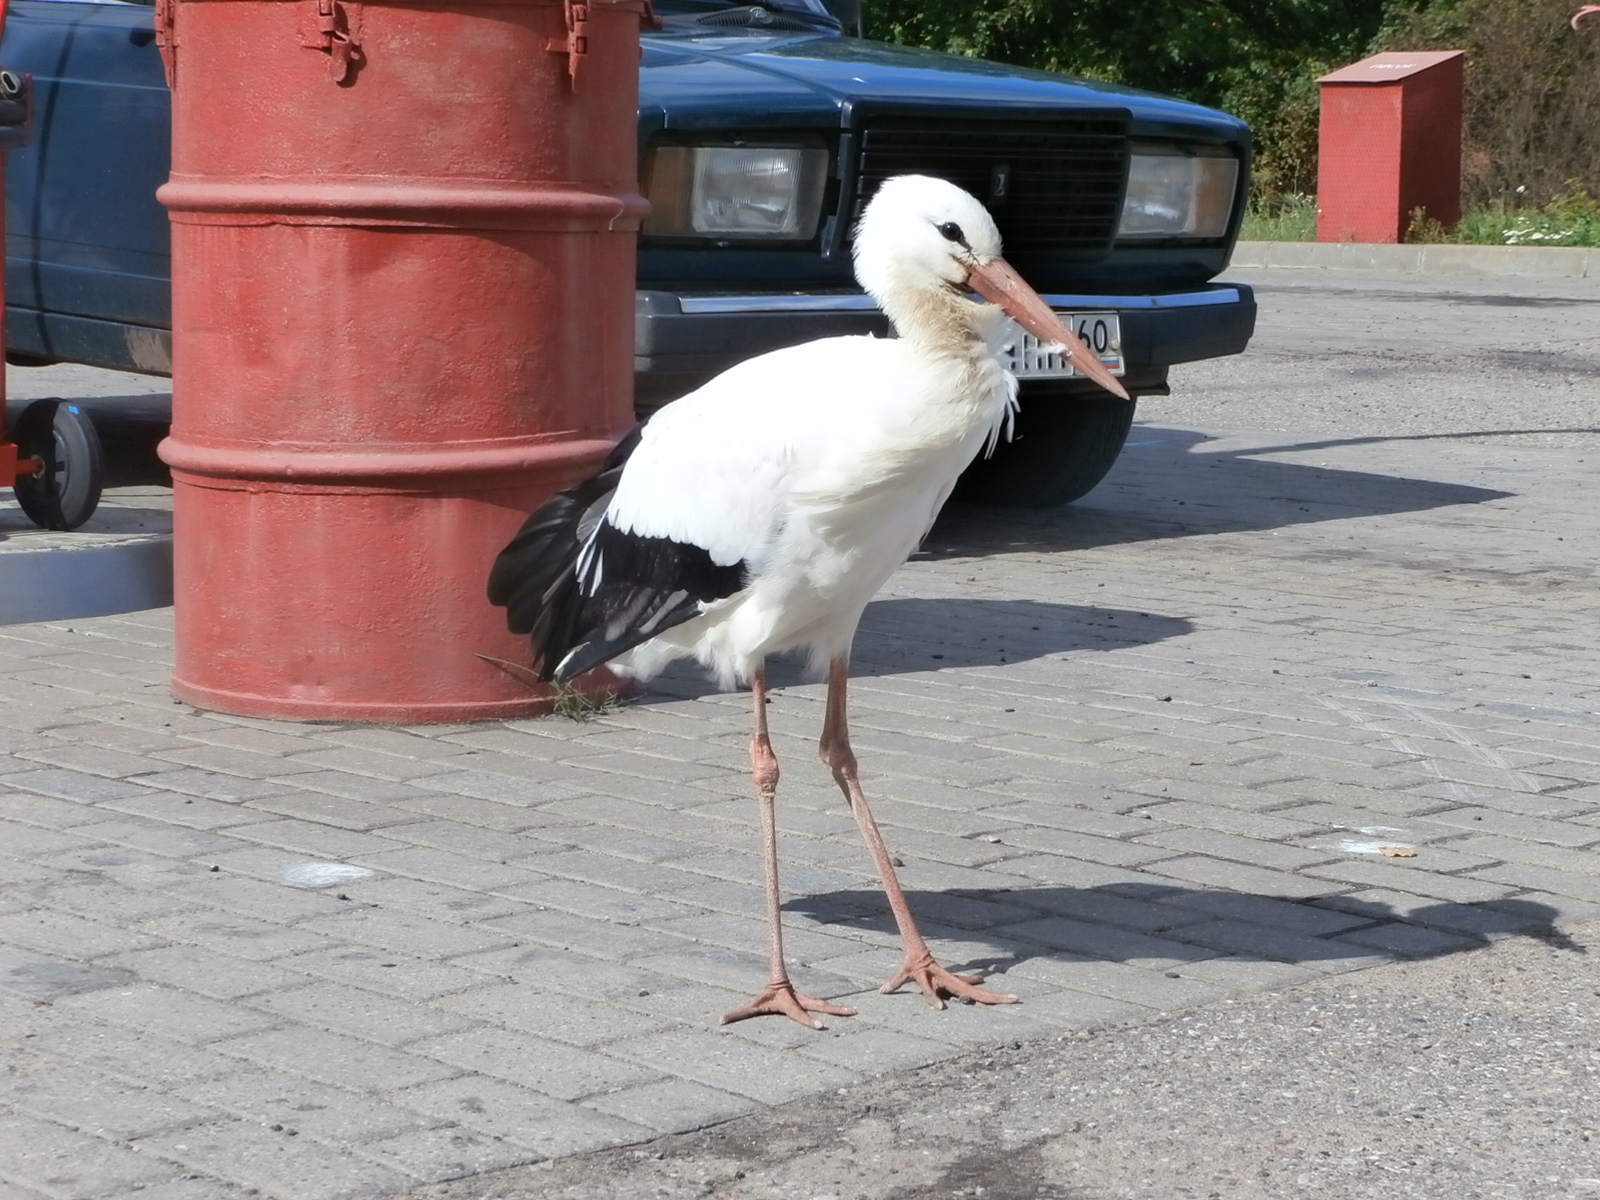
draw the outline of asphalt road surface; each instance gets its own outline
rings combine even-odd
[[[1025,996],[1015,1008],[926,1013],[916,998],[872,992],[897,955],[848,818],[811,756],[817,689],[786,681],[775,697],[789,928],[799,974],[863,1010],[821,1035],[775,1020],[714,1027],[762,968],[744,754],[746,701],[675,679],[604,720],[388,730],[216,720],[167,701],[164,614],[7,628],[0,864],[16,878],[0,902],[0,1117],[0,1200],[331,1200],[410,1199],[1044,1200],[1362,1198],[1600,1200],[1600,711],[1594,465],[1600,462],[1600,283],[1238,271],[1261,289],[1261,332],[1246,356],[1175,369],[1173,398],[1144,402],[1128,451],[1099,490],[1056,514],[954,510],[863,622],[853,703],[868,784],[938,953]],[[10,372],[12,397],[70,395],[147,447],[163,382],[48,367]],[[287,887],[281,870],[311,853],[365,862],[347,895]],[[1367,833],[1416,851],[1381,859]]]
[[[1342,437],[1511,439],[1524,447],[1600,447],[1600,281],[1382,275],[1314,270],[1252,269],[1225,275],[1257,286],[1260,314],[1256,336],[1245,356],[1174,367],[1171,398],[1141,401],[1141,419],[1208,429],[1281,431]]]

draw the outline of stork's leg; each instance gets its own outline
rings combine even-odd
[[[943,1009],[945,995],[985,1004],[1014,1003],[1018,997],[981,988],[984,975],[956,975],[936,962],[918,930],[894,870],[892,860],[864,796],[857,777],[857,762],[849,741],[846,710],[847,661],[839,658],[830,663],[826,711],[819,753],[843,791],[879,871],[906,952],[900,970],[879,990],[892,993],[908,982],[917,981],[931,1006]]]
[[[778,879],[775,816],[775,793],[780,772],[770,741],[766,716],[767,692],[764,668],[757,671],[752,680],[754,719],[750,753],[755,786],[758,794],[763,842],[767,910],[769,925],[769,983],[749,1004],[733,1010],[720,1017],[723,1024],[763,1015],[784,1015],[805,1026],[820,1029],[824,1026],[809,1013],[819,1012],[839,1016],[854,1016],[856,1010],[798,993],[788,978],[783,951]]]

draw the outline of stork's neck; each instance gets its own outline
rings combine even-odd
[[[888,288],[875,298],[893,322],[900,337],[924,353],[932,356],[969,358],[989,354],[988,342],[996,311],[993,306],[970,298],[963,292],[950,288],[915,287],[902,285]]]
[[[950,288],[889,288],[876,298],[916,360],[932,371],[937,385],[921,393],[925,402],[946,411],[945,428],[953,444],[968,445],[954,469],[959,470],[971,457],[970,437],[986,433],[991,449],[1003,431],[1008,441],[1017,388],[1015,378],[1002,366],[997,350],[1004,315],[997,306],[970,298],[965,292]],[[930,436],[928,424],[919,422],[919,448],[931,450],[940,439]]]

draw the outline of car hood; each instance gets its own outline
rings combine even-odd
[[[1198,105],[1124,87],[981,60],[868,41],[829,32],[779,33],[756,29],[708,29],[671,20],[665,30],[644,35],[639,116],[644,126],[673,130],[768,127],[837,127],[858,100],[958,108],[962,106],[1127,110],[1134,132],[1152,136],[1199,136],[1236,142],[1249,137],[1243,121]]]

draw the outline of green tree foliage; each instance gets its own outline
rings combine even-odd
[[[1218,103],[1229,90],[1229,75],[1242,69],[1290,64],[1309,58],[1336,59],[1359,53],[1379,29],[1384,16],[1384,0],[1217,0],[1189,5],[1137,0],[867,0],[867,28],[873,37],[1056,70],[1180,95],[1207,103]]]

